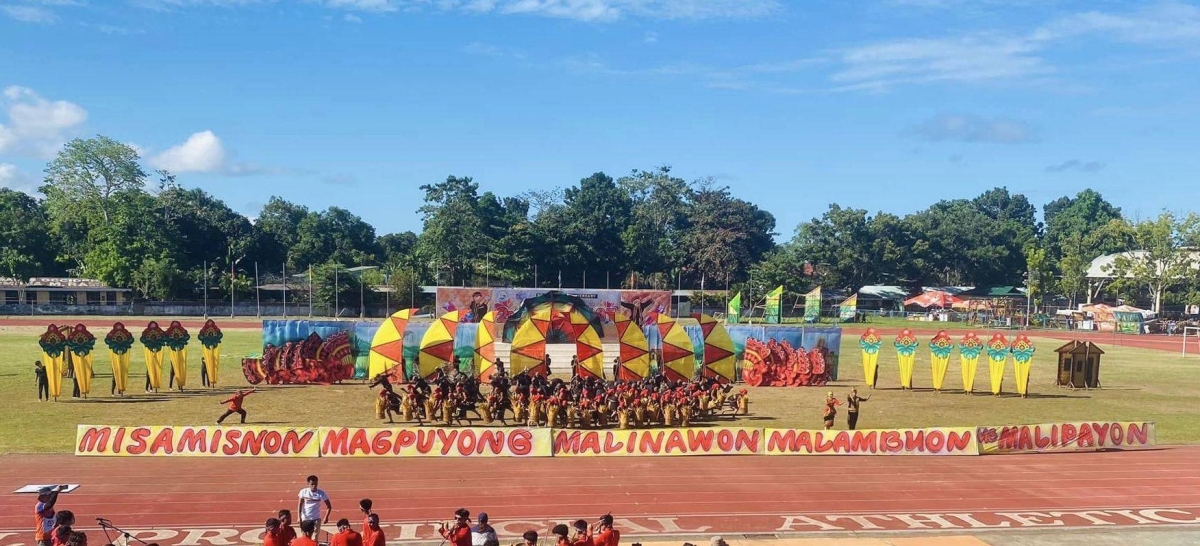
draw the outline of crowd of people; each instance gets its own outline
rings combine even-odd
[[[319,539],[322,527],[328,525],[333,511],[333,504],[328,494],[320,488],[318,476],[311,475],[306,478],[306,486],[298,492],[297,514],[300,518],[297,532],[290,509],[281,509],[265,521],[262,546],[386,546],[387,539],[371,499],[359,500],[359,511],[363,518],[358,531],[347,517],[336,521],[334,530],[327,531],[324,540]],[[75,516],[70,510],[55,510],[59,495],[67,486],[41,487],[35,508],[36,524],[35,539],[38,546],[87,546],[87,534],[74,530]],[[619,546],[620,532],[615,528],[612,514],[605,514],[592,523],[580,518],[571,525],[558,524],[549,531],[555,546]],[[499,538],[486,513],[479,513],[473,525],[469,510],[461,508],[454,512],[452,521],[439,523],[438,534],[451,546],[499,546]],[[537,546],[543,539],[538,530],[530,529],[512,546]],[[100,519],[102,527],[107,522]]]
[[[448,426],[470,422],[469,414],[487,425],[497,421],[506,426],[511,421],[518,425],[575,428],[601,428],[613,425],[623,428],[653,426],[688,426],[692,421],[722,414],[733,416],[748,414],[748,398],[745,390],[734,393],[731,386],[708,377],[697,377],[687,381],[673,381],[658,373],[635,381],[611,380],[577,374],[569,380],[522,372],[509,376],[498,361],[497,370],[486,383],[489,392],[483,392],[484,383],[469,374],[462,374],[452,367],[428,380],[417,375],[409,378],[403,394],[397,393],[392,383],[395,377],[390,371],[377,375],[367,386],[380,387],[375,414],[392,422],[397,413],[406,421],[443,423]]]

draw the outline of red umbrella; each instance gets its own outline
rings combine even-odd
[[[935,307],[944,308],[948,308],[957,303],[961,303],[964,301],[949,293],[942,291],[932,290],[904,301],[904,305],[917,305],[926,308]]]

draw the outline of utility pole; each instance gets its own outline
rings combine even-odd
[[[207,263],[205,259],[203,262],[203,302],[204,300],[203,310],[204,318],[208,319],[207,306]]]
[[[258,266],[257,261],[255,261],[255,281],[256,303],[256,316],[261,318],[261,303],[260,284]]]

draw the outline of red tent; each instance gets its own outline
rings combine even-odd
[[[904,305],[917,305],[926,308],[934,307],[943,308],[947,308],[951,307],[955,304],[963,303],[963,300],[947,292],[942,291],[932,290],[904,301]]]

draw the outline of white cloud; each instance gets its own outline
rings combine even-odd
[[[38,6],[26,5],[1,5],[0,10],[7,16],[17,21],[31,23],[48,24],[56,22],[59,18],[51,11]]]
[[[362,18],[354,14],[345,14],[343,19],[347,22],[354,23],[358,24],[363,22]]]
[[[593,22],[610,22],[630,17],[640,17],[658,19],[696,19],[757,17],[773,13],[782,8],[781,0],[322,0],[322,5],[330,8],[379,13],[428,9],[479,14],[491,13],[528,15]],[[239,4],[236,0],[158,0],[168,2]]]
[[[224,171],[226,167],[226,154],[221,140],[210,129],[190,135],[185,142],[167,149],[151,159],[151,164],[158,168],[169,170],[177,174],[193,172],[198,173],[215,173]]]
[[[963,37],[942,39],[914,39],[893,41],[843,50],[837,57],[841,65],[830,77],[833,82],[845,86],[874,89],[885,89],[900,83],[958,82],[973,83],[1016,79],[1053,72],[1053,68],[1035,53],[1040,49],[1040,44],[1027,39],[988,35],[976,35]]]
[[[657,43],[659,37],[658,33],[649,31],[644,33],[643,42],[648,44]]]
[[[1071,159],[1058,164],[1047,166],[1045,172],[1058,173],[1070,171],[1074,171],[1084,173],[1094,173],[1103,169],[1107,165],[1097,161],[1083,161],[1076,159]]]
[[[33,179],[21,171],[14,164],[0,163],[0,188],[6,188],[26,193],[31,195],[37,192]]]
[[[1033,129],[1027,124],[1020,121],[1000,118],[990,119],[968,114],[939,114],[933,118],[910,128],[908,132],[923,139],[936,142],[945,141],[952,141],[974,143],[990,143],[1013,144],[1028,142],[1034,139]]]
[[[7,119],[0,126],[0,152],[29,155],[45,158],[54,155],[71,134],[88,119],[87,111],[78,105],[64,100],[51,101],[44,98],[31,89],[19,86],[10,86],[4,89],[1,101],[6,108]]]

